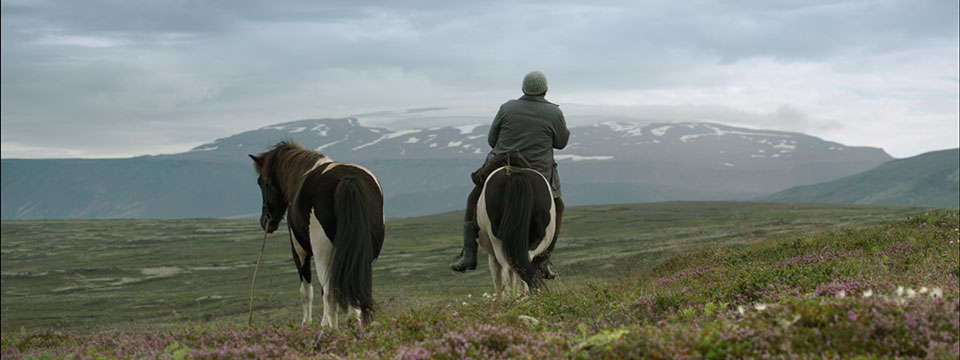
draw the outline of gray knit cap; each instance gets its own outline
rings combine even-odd
[[[541,95],[547,92],[547,80],[544,74],[539,71],[532,71],[525,75],[522,85],[522,90],[525,95]]]

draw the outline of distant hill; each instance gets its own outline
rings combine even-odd
[[[101,218],[143,218],[238,217],[259,215],[260,197],[248,155],[262,152],[280,140],[292,139],[337,161],[358,163],[372,170],[383,185],[387,217],[408,217],[461,209],[471,185],[468,174],[480,166],[490,148],[487,141],[488,124],[399,130],[364,126],[356,118],[304,120],[274,124],[216,140],[183,153],[122,159],[70,159],[48,160],[2,159],[2,219]],[[760,198],[797,185],[813,184],[855,174],[893,159],[880,148],[852,147],[797,133],[741,128],[712,123],[645,123],[608,122],[572,128],[568,148],[556,152],[565,201],[571,205],[689,200],[743,200]],[[416,117],[430,115],[417,111],[404,123],[423,123]]]
[[[255,212],[259,205],[257,198],[253,200],[255,207],[251,206],[250,196],[259,196],[251,165],[239,163],[164,159],[152,157],[139,157],[128,159],[60,159],[38,160],[2,159],[2,219],[91,219],[114,218],[194,218],[225,217]]]
[[[882,205],[936,206],[945,207],[960,207],[960,148],[926,153],[910,158],[894,160],[862,173],[822,183],[796,187],[782,191],[770,196],[766,200],[778,202],[806,202]]]

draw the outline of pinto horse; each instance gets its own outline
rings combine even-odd
[[[340,312],[351,314],[364,323],[371,321],[374,304],[372,293],[372,262],[379,257],[384,237],[383,195],[379,182],[369,170],[357,165],[334,162],[326,156],[304,148],[292,141],[282,141],[270,150],[255,156],[251,154],[257,174],[263,202],[260,224],[267,233],[276,231],[285,213],[289,213],[288,226],[294,261],[300,276],[300,290],[304,324],[312,319],[313,288],[311,283],[310,258],[314,258],[323,304],[322,326],[338,327]]]
[[[495,169],[486,177],[477,207],[477,221],[479,228],[478,242],[488,253],[488,263],[496,291],[505,296],[511,292],[517,295],[525,294],[530,288],[537,289],[543,286],[538,267],[533,263],[534,259],[552,250],[557,228],[556,207],[549,181],[540,173],[528,167],[525,160],[516,153],[508,153],[491,161],[505,164]]]

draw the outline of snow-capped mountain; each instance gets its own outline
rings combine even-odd
[[[179,154],[106,160],[3,160],[3,219],[50,218],[100,218],[119,217],[152,218],[258,216],[261,200],[247,154],[258,154],[281,140],[294,139],[302,145],[323,153],[336,161],[362,164],[375,173],[384,189],[386,216],[412,216],[461,209],[472,185],[468,175],[481,165],[490,147],[487,142],[488,124],[401,130],[364,126],[355,118],[293,121],[271,125],[219,139]],[[680,200],[744,200],[760,198],[794,186],[818,183],[862,172],[893,159],[881,149],[848,146],[797,133],[740,128],[711,123],[661,123],[641,124],[608,122],[587,126],[572,127],[569,146],[555,152],[565,200],[569,205]]]
[[[257,153],[267,150],[270,145],[285,139],[294,139],[303,146],[325,154],[337,160],[361,161],[401,159],[420,159],[482,157],[489,149],[486,139],[488,126],[474,125],[424,129],[417,129],[393,131],[383,128],[362,126],[355,118],[341,119],[303,120],[276,124],[217,140],[211,143],[198,146],[187,153],[176,155],[194,158],[219,158],[224,155],[231,159],[241,153]],[[239,158],[234,159],[247,161]]]
[[[793,186],[820,182],[864,171],[891,159],[883,150],[876,148],[852,147],[797,133],[739,128],[710,123],[655,123],[643,125],[621,122],[609,122],[571,128],[571,138],[566,148],[555,152],[566,199],[572,204],[635,201],[750,199],[767,195]],[[423,214],[459,208],[470,185],[468,174],[481,165],[490,147],[487,141],[489,124],[398,130],[365,126],[353,118],[292,121],[263,127],[201,145],[186,153],[172,155],[177,158],[248,162],[247,154],[255,154],[284,139],[292,139],[337,161],[360,163],[371,169],[384,185],[389,215]],[[389,201],[392,197],[410,199]]]
[[[606,161],[641,163],[646,162],[694,162],[699,166],[756,169],[790,168],[802,163],[836,162],[840,163],[859,162],[877,163],[893,159],[879,148],[850,147],[797,133],[739,128],[710,123],[656,123],[644,125],[620,122],[607,122],[590,126],[572,127],[570,143],[565,149],[555,151],[557,162]],[[482,159],[490,149],[487,140],[489,125],[481,124],[452,127],[400,130],[363,126],[355,118],[342,119],[302,120],[271,125],[198,146],[187,153],[178,156],[194,158],[227,158],[246,162],[240,154],[262,152],[272,144],[284,139],[294,139],[304,146],[342,161],[364,161],[430,159]]]

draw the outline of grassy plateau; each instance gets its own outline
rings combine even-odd
[[[491,297],[492,284],[482,249],[478,269],[461,275],[446,268],[459,252],[460,213],[387,220],[387,241],[374,269],[374,294],[380,310],[367,328],[344,322],[338,331],[319,327],[320,301],[315,301],[315,323],[301,325],[298,281],[285,228],[269,236],[257,282],[254,326],[246,327],[250,280],[263,234],[255,220],[159,220],[2,221],[2,358],[451,358],[739,358],[743,357],[864,358],[932,357],[956,359],[960,352],[960,211],[934,209],[804,204],[705,202],[668,203],[577,207],[568,209],[553,261],[559,278],[547,281],[548,290],[517,299]]]

